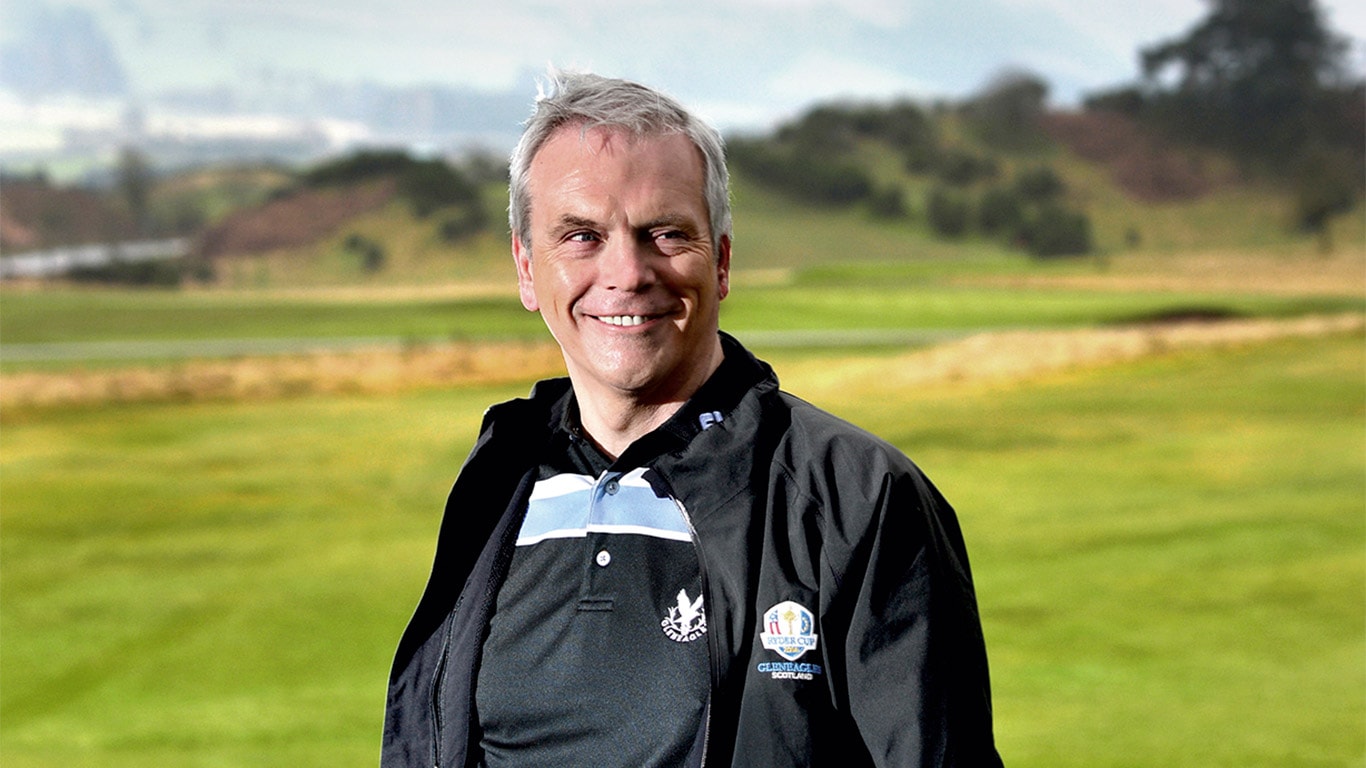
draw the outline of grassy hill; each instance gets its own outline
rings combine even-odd
[[[828,154],[865,180],[870,189],[861,200],[817,202],[778,188],[742,161],[749,138],[735,140],[739,159],[732,162],[736,269],[799,269],[815,264],[865,262],[983,263],[1029,270],[1036,265],[1007,234],[983,234],[973,226],[988,192],[1008,189],[1025,174],[1045,168],[1060,185],[1052,203],[1088,217],[1091,262],[1100,263],[1139,254],[1179,254],[1218,250],[1300,251],[1325,245],[1347,251],[1366,247],[1366,217],[1361,206],[1332,220],[1325,239],[1296,230],[1294,190],[1268,181],[1242,177],[1228,160],[1212,152],[1177,149],[1147,135],[1122,117],[1092,113],[1046,115],[1037,141],[1006,151],[994,149],[968,129],[956,111],[929,113],[929,160],[914,169],[905,147],[853,127],[789,128],[786,133],[817,132],[801,141],[836,143],[836,149],[809,152],[782,131],[764,141],[789,144],[793,154]],[[510,279],[505,227],[506,189],[495,160],[475,158],[453,169],[476,185],[477,197],[451,207],[419,210],[395,188],[395,173],[345,176],[323,187],[306,182],[327,168],[288,173],[281,168],[210,168],[158,180],[150,197],[151,221],[164,233],[195,236],[200,258],[212,266],[210,284],[233,289],[347,285],[386,286]],[[43,203],[40,185],[9,183],[6,190],[6,232],[6,252],[90,236],[74,229],[66,238],[47,231],[64,221],[86,221],[94,209],[126,210],[115,192],[49,190]],[[963,234],[946,237],[934,223],[934,196],[958,197],[970,218]],[[986,163],[991,168],[979,177],[945,183],[944,163]],[[389,171],[421,167],[420,161],[390,159]],[[476,224],[453,232],[468,213]],[[331,165],[343,167],[358,160],[342,158]]]
[[[443,241],[434,222],[419,220],[398,201],[358,215],[308,244],[249,254],[227,254],[217,262],[217,284],[227,287],[252,288],[353,284],[388,285],[510,280],[513,276],[505,226],[506,186],[488,183],[483,189],[483,206],[494,225],[459,244]],[[1068,197],[1091,215],[1096,246],[1090,260],[1224,250],[1303,252],[1318,248],[1317,238],[1292,230],[1290,195],[1266,184],[1227,184],[1189,201],[1143,201],[1126,194],[1100,166],[1057,149],[1055,165],[1068,184]],[[978,236],[948,239],[937,236],[916,216],[892,222],[858,207],[838,208],[795,201],[736,172],[733,177],[736,270],[798,269],[815,264],[869,262],[921,262],[1006,265],[1025,270],[1038,265],[1028,256],[995,239]],[[1366,228],[1360,208],[1333,221],[1333,243],[1340,250],[1366,247]],[[378,244],[387,256],[383,269],[366,271],[361,255],[346,245],[356,235]],[[924,194],[908,181],[907,189]]]

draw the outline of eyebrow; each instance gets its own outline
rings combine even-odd
[[[697,221],[690,217],[682,214],[665,214],[642,224],[637,230],[647,231],[662,227],[670,227],[686,231],[692,234],[698,233],[700,229]]]
[[[583,228],[594,229],[598,229],[602,226],[594,220],[569,214],[562,215],[552,230],[553,235],[558,236],[568,231]]]
[[[664,214],[632,228],[635,232],[646,232],[663,227],[675,228],[696,235],[700,235],[703,229],[693,218],[683,214]],[[568,232],[579,229],[600,230],[603,225],[598,221],[584,217],[571,214],[564,214],[560,218],[551,232],[552,236],[558,237]]]

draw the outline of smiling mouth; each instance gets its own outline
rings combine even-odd
[[[622,327],[630,327],[642,325],[653,317],[642,315],[612,315],[610,316],[595,316],[597,320],[610,325]]]

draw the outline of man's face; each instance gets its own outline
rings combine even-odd
[[[521,301],[528,310],[539,311],[561,347],[575,387],[626,394],[645,403],[689,396],[719,362],[719,304],[728,292],[730,245],[727,237],[714,249],[704,195],[702,156],[687,137],[676,134],[636,138],[610,129],[595,129],[582,136],[579,125],[561,127],[542,145],[529,166],[530,244],[513,241]]]

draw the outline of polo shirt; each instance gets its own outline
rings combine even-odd
[[[669,766],[681,763],[697,737],[710,689],[706,617],[699,563],[685,510],[650,467],[652,459],[686,444],[693,436],[723,419],[727,407],[748,384],[733,361],[727,361],[671,420],[634,443],[614,463],[582,435],[572,392],[563,406],[563,417],[544,454],[483,646],[474,699],[485,766]]]

